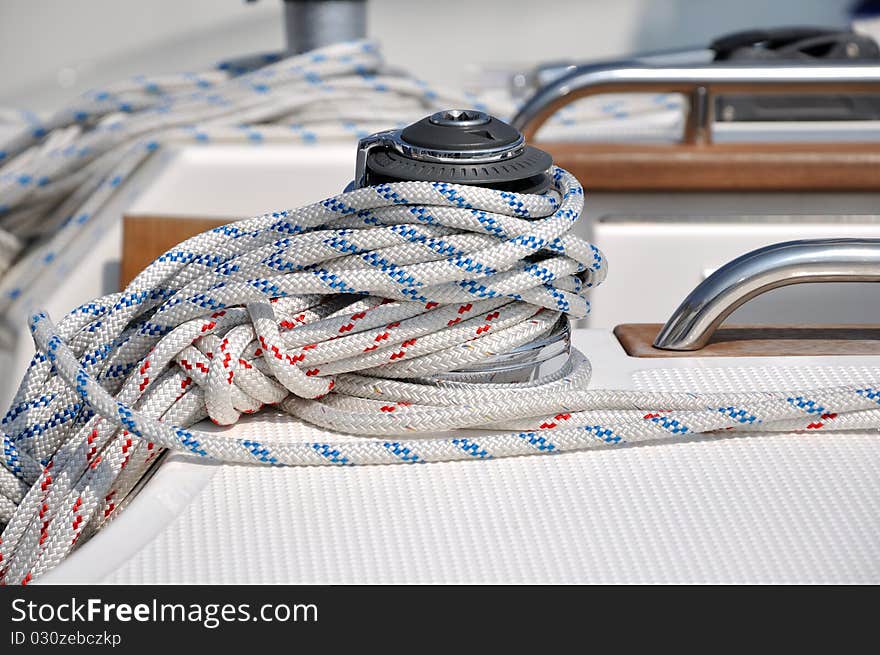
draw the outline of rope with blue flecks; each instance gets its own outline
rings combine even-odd
[[[590,367],[578,352],[563,370],[546,379],[520,384],[464,383],[434,375],[467,367],[549,334],[561,315],[582,316],[589,311],[585,291],[605,278],[605,262],[599,250],[570,232],[582,211],[583,190],[571,175],[556,167],[551,192],[529,196],[442,183],[404,182],[359,189],[301,209],[273,213],[212,230],[182,243],[157,259],[123,291],[73,309],[56,327],[44,313],[33,317],[32,327],[37,353],[2,426],[4,447],[0,472],[0,575],[5,583],[25,583],[45,573],[102,526],[164,448],[215,460],[270,465],[354,465],[434,462],[550,453],[746,430],[842,430],[880,426],[880,392],[869,386],[788,393],[696,394],[588,390]],[[361,437],[306,442],[198,431],[190,427],[205,416],[227,425],[265,405],[275,405],[311,424]],[[482,436],[452,432],[459,428],[480,428]]]
[[[40,297],[29,292],[37,280],[59,268],[57,262],[85,231],[102,228],[95,223],[121,184],[128,180],[149,155],[166,143],[242,142],[257,145],[267,142],[311,144],[336,140],[353,140],[376,131],[405,124],[441,107],[471,103],[460,93],[450,93],[413,78],[386,72],[378,48],[370,41],[337,44],[311,53],[272,62],[252,71],[221,70],[198,73],[137,78],[88,93],[75,102],[43,118],[27,112],[17,132],[0,144],[0,315],[30,314]]]
[[[456,106],[474,107],[502,117],[515,112],[514,100],[494,97],[490,103],[471,94],[441,89],[414,78],[386,70],[376,43],[364,41],[339,44],[287,59],[269,56],[252,58],[254,68],[223,65],[220,70],[150,77],[142,76],[91,92],[48,116],[0,110],[0,122],[18,125],[14,135],[0,143],[0,315],[16,322],[33,312],[43,301],[41,291],[64,279],[66,266],[75,265],[80,244],[98,238],[119,216],[110,202],[125,182],[128,195],[136,191],[134,174],[150,155],[165,144],[247,143],[257,147],[265,143],[291,143],[309,145],[354,139],[381,130],[404,125],[436,110]],[[563,109],[547,126],[549,137],[560,140],[605,137],[610,130],[621,139],[675,139],[684,121],[681,98],[668,94],[617,94],[585,99]]]

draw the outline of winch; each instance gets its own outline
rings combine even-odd
[[[472,185],[520,193],[544,193],[550,186],[549,170],[553,160],[548,153],[525,143],[524,137],[517,129],[498,119],[476,110],[455,109],[437,112],[404,128],[379,132],[359,140],[356,176],[352,188],[397,181],[422,181]]]
[[[554,163],[550,154],[527,143],[521,132],[498,118],[474,109],[449,109],[437,112],[403,128],[378,132],[361,139],[358,145],[355,178],[345,191],[386,183],[408,181],[421,181],[476,186],[514,193],[544,194],[552,185],[549,170]],[[462,370],[436,374],[437,379],[465,381],[510,383],[531,381],[557,372],[565,366],[570,356],[570,320],[562,315],[550,334]]]

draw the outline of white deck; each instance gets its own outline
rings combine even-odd
[[[40,581],[44,583],[610,583],[740,583],[779,582],[880,583],[880,436],[876,432],[844,435],[816,432],[683,441],[669,444],[497,460],[419,465],[283,469],[205,464],[185,455],[170,456],[146,487],[111,525]],[[594,387],[670,389],[698,385],[704,390],[828,385],[880,377],[880,357],[645,359],[628,358],[608,331],[578,330],[574,341],[594,362]],[[269,412],[250,417],[231,429],[237,433],[303,438],[315,431],[282,414]]]

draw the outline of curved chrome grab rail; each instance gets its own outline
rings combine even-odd
[[[880,64],[849,63],[845,65],[754,64],[746,65],[722,62],[704,65],[673,67],[601,65],[581,66],[538,91],[520,110],[511,122],[530,141],[544,122],[562,106],[585,96],[616,92],[648,92],[681,93],[690,97],[691,104],[684,133],[684,143],[709,143],[712,111],[711,97],[716,90],[731,93],[841,93],[880,92]]]
[[[795,284],[814,282],[880,282],[880,239],[846,239],[840,238],[791,241],[771,245],[750,252],[731,261],[717,270],[696,287],[679,306],[661,330],[653,344],[655,348],[684,351],[699,349],[706,345],[717,328],[734,310],[749,300],[769,290]]]

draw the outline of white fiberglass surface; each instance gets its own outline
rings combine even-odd
[[[295,583],[522,582],[527,583],[696,582],[880,582],[880,440],[874,432],[840,434],[781,434],[679,441],[661,445],[485,461],[373,467],[265,468],[209,464],[173,454],[136,498],[110,526],[40,581],[46,583]],[[855,378],[878,378],[880,357],[634,359],[625,355],[609,331],[577,330],[573,341],[594,363],[593,387],[671,389],[701,386],[700,390],[829,385]],[[314,438],[316,430],[277,412],[262,412],[230,428],[237,433]]]
[[[350,143],[326,144],[311,146],[268,143],[260,146],[225,144],[179,149],[158,176],[139,195],[125,213],[132,215],[188,216],[239,219],[276,210],[294,208],[338,194],[354,176],[356,144],[354,140]]]

